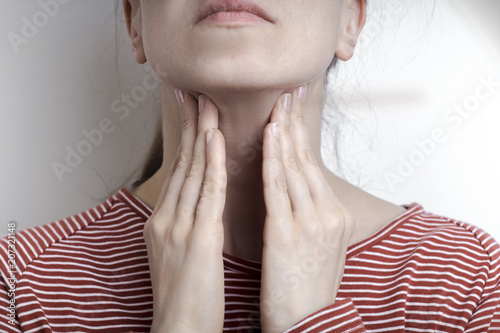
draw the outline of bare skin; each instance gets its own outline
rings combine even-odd
[[[373,234],[404,211],[402,207],[381,200],[342,180],[325,167],[320,152],[320,131],[324,84],[330,51],[334,50],[338,58],[345,61],[351,57],[365,18],[365,2],[361,0],[323,0],[316,6],[297,0],[263,2],[267,9],[274,10],[274,21],[247,28],[193,25],[177,19],[174,12],[181,9],[187,17],[193,17],[198,10],[196,1],[190,6],[179,0],[159,2],[124,1],[127,24],[136,61],[143,64],[148,58],[162,80],[162,98],[164,149],[164,161],[159,171],[133,193],[154,210],[144,229],[153,288],[153,332],[221,332],[224,315],[224,289],[222,253],[262,262],[261,301],[262,332],[282,332],[308,315],[333,303],[342,278],[347,248]],[[294,274],[310,257],[322,262],[315,270],[297,278]],[[267,54],[269,40],[281,54],[288,54],[277,67],[275,62],[267,63],[274,54]],[[326,11],[334,17],[331,31],[323,28],[316,19]],[[297,37],[315,35],[320,31],[325,32],[324,40],[317,40],[301,49],[295,46],[312,40]],[[303,30],[295,22],[310,11],[311,31]],[[314,47],[322,61],[306,62],[301,60]],[[283,34],[290,33],[288,27],[295,27],[293,44],[283,43]],[[162,27],[170,24],[179,26],[175,33]],[[249,45],[268,57],[255,56]],[[178,48],[162,47],[170,39]],[[212,61],[208,67],[202,60],[207,57]],[[290,59],[306,65],[299,67]],[[254,64],[251,71],[246,64],[250,62]],[[330,37],[335,41],[330,44],[325,43]],[[195,52],[182,52],[195,47]],[[180,55],[171,53],[174,48]]]
[[[337,194],[330,180],[334,179],[314,155],[305,120],[306,85],[288,94],[284,94],[276,101],[271,114],[271,121],[264,129],[261,176],[265,219],[258,225],[251,218],[226,220],[227,202],[259,212],[251,203],[228,199],[227,145],[219,126],[219,113],[215,104],[205,96],[200,96],[197,102],[193,95],[178,93],[183,120],[181,142],[162,188],[152,216],[146,223],[144,234],[148,249],[154,297],[154,314],[152,332],[167,330],[171,332],[218,332],[222,329],[224,314],[224,290],[222,260],[222,251],[245,258],[255,254],[262,263],[261,302],[261,323],[263,332],[281,332],[307,316],[333,303],[341,281],[347,248],[363,236],[358,227],[359,223]],[[238,240],[242,246],[231,248],[226,241],[239,233],[227,234],[227,229],[246,233]],[[304,262],[313,259],[317,264],[316,269],[300,275]],[[378,225],[367,219],[366,227],[373,233],[389,221],[382,219]],[[255,228],[236,228],[242,220]],[[394,214],[389,220],[402,213],[403,209],[397,205]],[[146,203],[147,198],[134,193]],[[243,255],[230,251],[237,248]],[[197,115],[197,104],[201,112]]]
[[[224,138],[232,138],[232,144],[226,141],[227,160],[238,161],[241,168],[238,175],[231,175],[228,182],[226,200],[223,219],[225,240],[224,245],[224,252],[236,256],[260,262],[262,257],[263,230],[266,213],[264,202],[262,179],[262,150],[255,149],[256,156],[249,164],[244,157],[249,157],[238,153],[238,146],[253,147],[249,144],[245,145],[249,136],[241,133],[251,132],[251,123],[246,119],[239,124],[225,123],[219,118],[219,127],[224,134]],[[330,187],[335,190],[336,195],[351,214],[356,222],[350,245],[354,244],[367,238],[377,232],[390,221],[404,212],[404,208],[376,197],[349,183],[334,174],[324,166],[320,152],[319,118],[310,120],[309,116],[314,114],[308,110],[321,110],[323,101],[322,84],[317,89],[312,82],[308,87],[308,94],[307,101],[308,109],[306,126],[307,126],[313,152],[320,164]],[[164,161],[161,168],[148,180],[136,189],[134,194],[150,207],[154,208],[158,200],[162,185],[165,181],[168,170],[175,158],[175,153],[180,143],[180,134],[181,123],[176,113],[166,111],[164,115],[164,135]],[[177,103],[174,96],[172,100],[163,98],[163,110],[177,110]],[[255,133],[261,133],[253,142],[261,146],[264,127],[269,121],[263,124],[255,124]],[[229,171],[234,164],[226,166]],[[245,131],[239,131],[243,127]]]

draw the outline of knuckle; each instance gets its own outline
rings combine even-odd
[[[279,130],[281,135],[289,136],[290,134],[290,130],[289,126],[288,126],[285,124],[279,126]]]
[[[305,123],[305,116],[302,114],[297,114],[293,116],[294,121],[300,124],[301,124],[305,125],[306,121]]]
[[[212,168],[216,170],[226,170],[226,164],[221,161],[221,159],[213,156],[209,156],[206,158],[206,162],[207,168]]]
[[[175,173],[181,170],[186,170],[188,167],[188,158],[185,152],[180,152],[177,157],[177,159],[174,172]]]
[[[184,116],[183,115],[181,122],[181,126],[183,131],[186,131],[194,127],[194,122],[190,117]]]
[[[216,195],[218,191],[216,182],[208,180],[204,182],[202,188],[200,196],[202,198],[212,198]]]
[[[144,227],[143,234],[147,244],[154,249],[159,250],[157,249],[177,248],[184,245],[189,235],[188,222],[193,219],[193,209],[184,205],[185,206],[178,206],[175,211],[175,214],[170,217],[157,217],[147,220]]]
[[[336,216],[328,220],[327,227],[327,229],[338,234],[342,234],[345,226],[341,217]]]
[[[270,155],[271,159],[271,160],[276,161],[281,161],[281,155],[280,153],[276,151],[272,151]]]
[[[287,186],[286,179],[281,175],[277,175],[279,176],[270,177],[269,179],[265,179],[263,182],[263,186],[266,190],[270,189],[273,191],[277,189],[278,191],[283,192],[287,192]]]
[[[203,184],[200,196],[202,198],[206,198],[211,199],[221,194],[224,194],[226,189],[225,182],[222,176],[217,179],[211,179],[209,178],[204,181]]]
[[[318,163],[311,148],[308,147],[308,148],[303,149],[300,154],[302,160],[313,166],[318,166]]]
[[[183,113],[182,117],[181,118],[181,122],[182,130],[185,131],[190,130],[190,129],[195,127],[196,123],[195,125],[194,119],[190,117]]]
[[[334,216],[328,221],[328,225],[329,229],[337,234],[346,236],[350,236],[354,230],[354,220],[351,214],[345,209],[336,209]]]
[[[287,192],[287,184],[285,178],[282,176],[278,176],[274,178],[273,184],[278,190],[283,192]]]
[[[290,169],[295,172],[300,172],[301,170],[301,166],[300,162],[296,156],[294,156],[286,158],[285,163],[286,167]]]
[[[195,177],[196,176],[205,168],[205,164],[203,160],[199,158],[195,157],[189,162],[189,163],[188,167],[186,171],[186,179]]]
[[[303,238],[310,241],[314,240],[318,240],[326,234],[325,231],[320,229],[320,226],[314,224],[317,224],[315,223],[309,223],[306,225],[301,226],[300,230]]]
[[[143,235],[146,240],[150,242],[153,242],[163,236],[165,232],[165,229],[164,224],[158,222],[161,222],[156,218],[151,218],[146,221],[143,232]]]
[[[197,133],[198,137],[200,137],[204,138],[206,134],[207,130],[207,128],[204,128],[200,126],[197,129]]]

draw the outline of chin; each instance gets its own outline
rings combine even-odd
[[[275,62],[227,61],[215,61],[211,60],[209,65],[203,61],[198,65],[187,67],[177,73],[173,71],[169,77],[169,85],[187,91],[206,93],[237,92],[250,91],[258,91],[270,89],[291,89],[304,83],[311,82],[319,76],[324,74],[328,65],[321,67],[316,65],[310,68],[301,67],[296,64],[279,65]]]
[[[256,32],[252,29],[246,30],[218,30],[214,31],[210,30],[196,35],[177,40],[173,38],[175,47],[149,47],[148,60],[154,67],[165,68],[169,75],[163,78],[165,82],[172,87],[186,91],[208,93],[255,91],[269,89],[292,88],[304,83],[311,82],[326,72],[335,52],[333,45],[306,43],[298,46],[280,42],[281,39],[267,31],[260,31]],[[269,36],[264,40],[261,36],[265,33]]]

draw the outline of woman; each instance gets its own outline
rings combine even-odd
[[[307,1],[147,1],[130,0],[123,3],[131,43],[137,63],[148,62],[162,82],[163,142],[162,167],[131,191],[123,189],[100,206],[67,219],[19,233],[16,244],[17,283],[12,283],[8,266],[2,267],[2,303],[7,310],[14,303],[16,317],[9,322],[8,311],[0,327],[9,332],[69,331],[236,332],[360,332],[369,331],[500,332],[498,245],[485,233],[466,224],[427,213],[417,203],[405,208],[380,200],[343,181],[324,166],[320,152],[320,124],[326,74],[337,58],[345,62],[351,57],[365,19],[365,0],[319,0],[312,6]]]

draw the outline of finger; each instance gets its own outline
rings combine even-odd
[[[184,183],[182,187],[176,213],[181,219],[187,221],[192,224],[194,221],[194,217],[200,194],[206,167],[206,131],[210,128],[218,128],[218,110],[214,103],[205,96],[199,96],[198,106],[200,111],[198,121],[197,136],[191,161],[186,172]]]
[[[321,168],[314,154],[305,121],[306,117],[305,112],[306,112],[305,103],[307,91],[307,86],[305,85],[294,90],[292,94],[292,105],[290,111],[290,134],[294,144],[297,156],[302,166],[303,173],[308,183],[311,197],[314,202],[331,196],[333,193],[328,184]]]
[[[227,176],[226,169],[226,159],[225,144],[223,136],[219,129],[209,129],[206,133],[206,160],[207,166],[205,172],[199,200],[196,210],[195,222],[193,227],[195,231],[201,231],[198,233],[194,233],[193,237],[208,237],[215,241],[219,241],[218,246],[214,248],[218,253],[222,252],[222,239],[223,231],[222,220],[226,197]]]
[[[267,125],[264,130],[263,139],[263,187],[265,204],[268,217],[274,220],[281,221],[289,221],[293,216],[291,211],[291,207],[287,189],[287,185],[281,161],[281,150],[279,142],[279,127],[278,123],[274,122]]]
[[[198,102],[193,96],[176,89],[175,93],[179,104],[179,112],[181,120],[181,141],[174,160],[171,164],[168,173],[157,201],[151,218],[162,210],[162,214],[166,212],[173,213],[177,205],[180,191],[185,175],[185,171],[189,161],[192,157],[198,124]]]
[[[274,107],[271,119],[276,119],[280,125],[280,133],[279,140],[281,151],[281,161],[287,185],[289,199],[294,216],[302,216],[310,214],[313,204],[309,189],[309,185],[302,171],[301,163],[295,152],[296,147],[290,135],[290,109],[292,102],[292,94],[284,94],[278,101]]]
[[[198,102],[194,96],[176,91],[180,103],[181,131],[181,141],[175,158],[170,167],[169,172],[165,181],[155,209],[161,214],[173,214],[178,204],[180,193],[184,182],[186,170],[192,157],[197,134],[199,112],[198,111]]]

